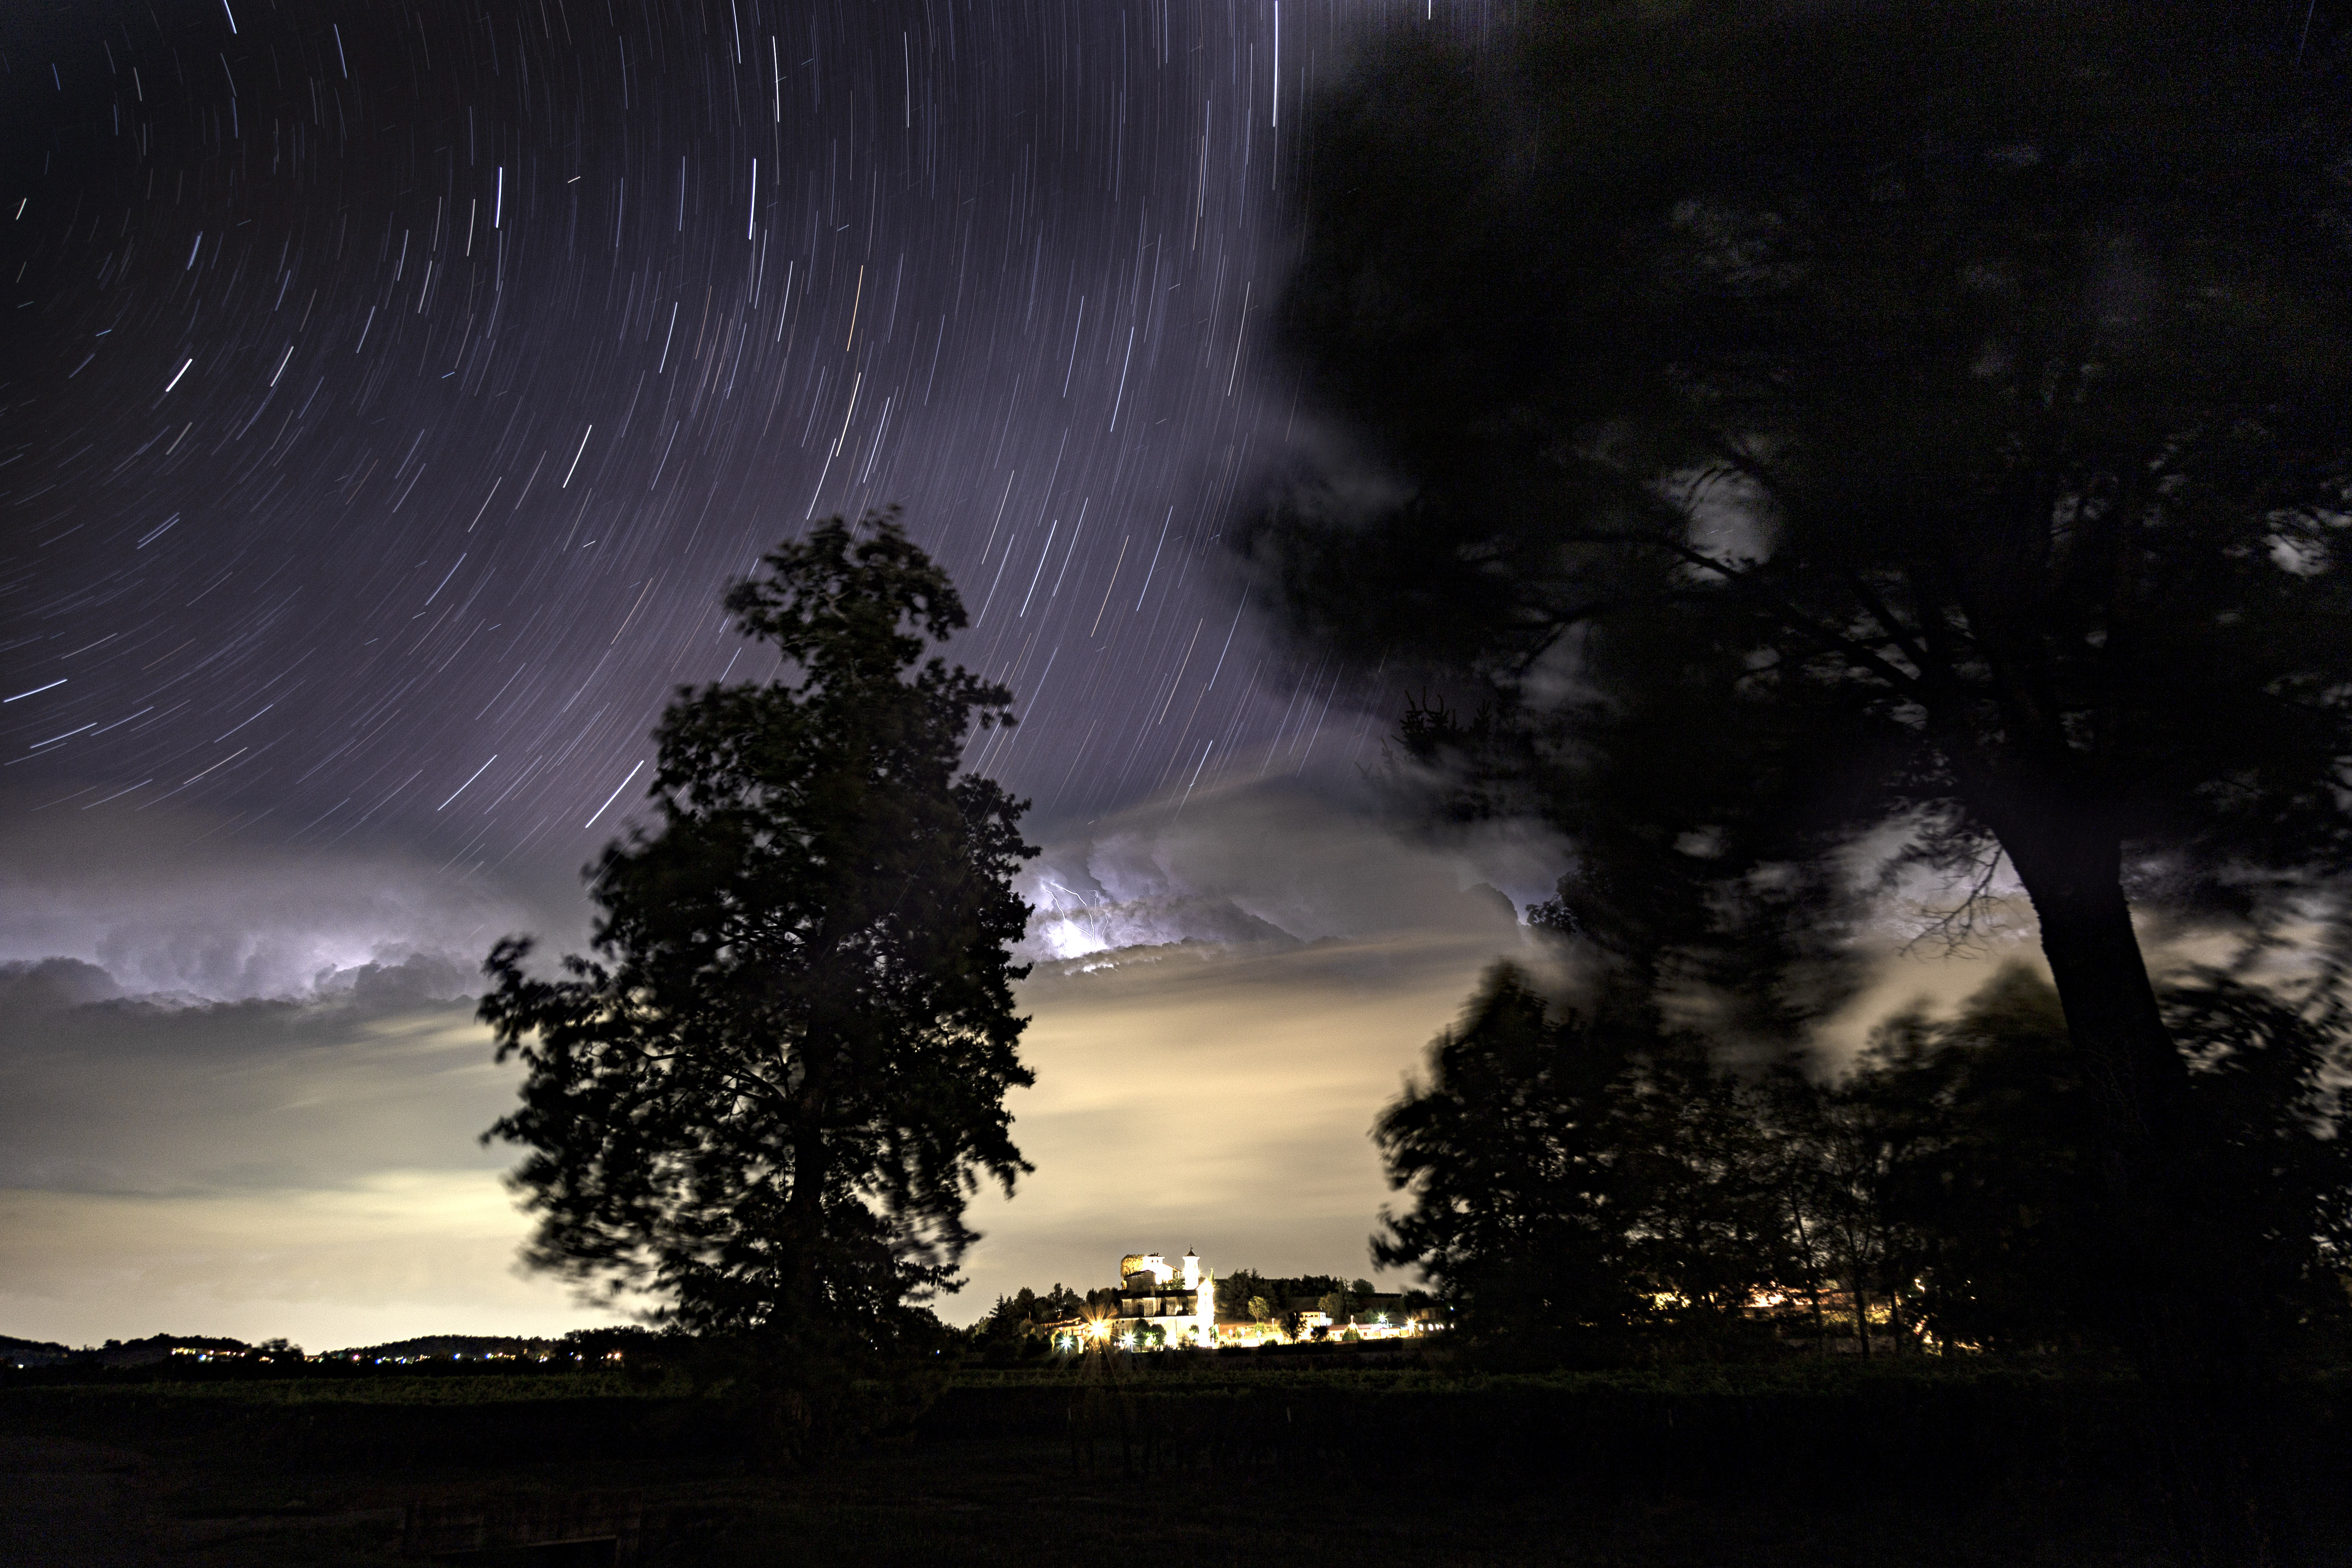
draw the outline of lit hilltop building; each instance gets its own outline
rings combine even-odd
[[[1145,1327],[1160,1328],[1170,1346],[1186,1342],[1207,1346],[1216,1343],[1215,1286],[1213,1272],[1203,1272],[1198,1257],[1189,1250],[1175,1267],[1159,1254],[1129,1254],[1121,1260],[1116,1323],[1106,1321],[1103,1327],[1111,1333],[1128,1334]]]

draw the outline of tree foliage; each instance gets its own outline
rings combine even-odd
[[[1087,1306],[1084,1297],[1057,1282],[1047,1291],[1041,1294],[1025,1286],[1011,1296],[1000,1295],[987,1318],[975,1327],[975,1334],[991,1342],[1015,1341],[1036,1335],[1048,1325],[1082,1316]]]
[[[1583,1323],[1621,1319],[1637,1307],[1618,1253],[1609,1192],[1612,1142],[1605,1128],[1607,1090],[1623,1061],[1580,1020],[1550,1021],[1544,1000],[1517,971],[1498,966],[1468,1005],[1462,1025],[1432,1043],[1427,1074],[1382,1113],[1373,1131],[1392,1185],[1411,1192],[1413,1205],[1401,1215],[1384,1211],[1372,1255],[1381,1267],[1416,1266],[1455,1303],[1471,1307],[1488,1324]]]
[[[1694,1044],[1612,1034],[1576,1013],[1558,1014],[1507,964],[1490,973],[1459,1026],[1432,1043],[1428,1072],[1383,1113],[1373,1132],[1408,1209],[1385,1213],[1374,1256],[1428,1274],[1474,1331],[1661,1332],[1714,1340],[1734,1320],[1778,1317],[1789,1331],[2016,1350],[2114,1342],[2115,1302],[2081,1267],[2104,1219],[2086,1173],[2095,1152],[2080,1106],[2090,1091],[2053,989],[2022,965],[2006,967],[1945,1020],[1913,1006],[1881,1024],[1858,1058],[1839,1071],[1808,1076],[1789,1067],[1745,1079],[1712,1068]],[[2352,1140],[2336,1135],[2352,1047],[2272,994],[2210,970],[2185,976],[2160,998],[2183,1049],[2200,1181],[2253,1237],[2256,1245],[2183,1267],[2254,1268],[2226,1294],[2256,1317],[2250,1338],[2344,1319],[2352,1304]],[[2224,1297],[2185,1278],[2173,1286],[2190,1300]]]
[[[1028,914],[1009,877],[1027,854],[1015,826],[1023,807],[991,781],[956,771],[971,727],[1009,722],[1010,693],[924,652],[967,620],[951,582],[886,515],[854,530],[837,519],[765,556],[763,574],[734,585],[724,601],[742,633],[774,645],[783,664],[767,683],[683,689],[658,728],[654,827],[609,845],[591,872],[593,957],[568,956],[553,981],[526,972],[529,939],[507,938],[491,952],[481,1016],[527,1069],[520,1105],[490,1131],[528,1152],[513,1180],[540,1218],[530,1259],[578,1280],[654,1295],[668,1321],[698,1332],[748,1335],[852,1361],[924,1324],[920,1302],[955,1286],[968,1197],[984,1176],[1010,1186],[1025,1166],[1010,1137],[1006,1091],[1026,1085],[1006,952]]]
[[[1886,870],[1932,870],[1960,909],[2005,868],[2032,901],[2095,1129],[2086,1177],[2107,1211],[2089,1255],[2121,1299],[2148,1300],[2182,1258],[2228,1242],[2175,1153],[2189,1146],[2190,1090],[2133,926],[2134,904],[2229,922],[2257,943],[2292,929],[2325,950],[2297,1001],[2308,1020],[2340,1018],[2352,664],[2352,329],[2343,99],[2334,78],[2295,71],[2251,10],[2066,5],[1544,6],[1499,59],[1408,45],[1379,57],[1318,114],[1303,263],[1285,305],[1285,334],[1321,399],[1363,443],[1386,488],[1303,482],[1268,516],[1256,544],[1301,626],[1468,692],[1407,712],[1405,751],[1448,782],[1452,814],[1538,813],[1574,840],[1578,862],[1545,918],[1607,954],[1639,1006],[1699,997],[1733,1041],[1791,1043],[1855,985],[1856,847],[1894,825],[1908,847]]]
[[[1738,1081],[1713,1070],[1691,1042],[1641,1036],[1573,1012],[1556,1017],[1523,972],[1505,963],[1491,971],[1457,1026],[1432,1044],[1427,1072],[1384,1111],[1372,1131],[1392,1185],[1410,1193],[1410,1208],[1384,1211],[1372,1255],[1384,1267],[1417,1267],[1476,1331],[1624,1329],[1665,1312],[1719,1316],[1743,1307],[1754,1283],[1793,1273],[1763,1130]]]

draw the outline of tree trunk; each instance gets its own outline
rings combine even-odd
[[[2099,1189],[2106,1210],[2103,1255],[2084,1260],[2085,1303],[2107,1318],[2159,1396],[2158,1418],[2165,1428],[2163,1474],[2182,1530],[2204,1562],[2267,1562],[2246,1455],[2258,1448],[2268,1427],[2260,1394],[2264,1350],[2235,1258],[2260,1242],[2201,1191],[2188,1070],[2163,1020],[2120,885],[2120,837],[2104,824],[2030,819],[2025,831],[2000,834],[2039,917],[2043,948],[2091,1092]]]
[[[1872,1353],[1870,1339],[1866,1282],[1869,1271],[1865,1258],[1862,1230],[1857,1216],[1850,1216],[1847,1226],[1848,1296],[1861,1357],[1867,1362]]]
[[[1821,1300],[1821,1271],[1819,1258],[1809,1230],[1804,1222],[1801,1207],[1794,1191],[1784,1194],[1805,1261],[1806,1281],[1811,1316],[1816,1337],[1816,1354],[1823,1357],[1828,1354],[1827,1332]]]
[[[791,1249],[782,1284],[777,1316],[796,1333],[812,1325],[822,1291],[820,1260],[824,1248],[825,1188],[828,1182],[831,1150],[824,1121],[825,1105],[818,1075],[812,1066],[803,1079],[796,1108],[791,1193],[786,1205],[786,1231]]]
[[[2163,1022],[2120,883],[2119,846],[2111,840],[2102,844],[2052,846],[2053,852],[2011,854],[2039,918],[2044,952],[2114,1156],[2136,1161],[2170,1143],[2181,1130],[2187,1073]]]
[[[2095,1180],[2106,1212],[2107,1257],[2095,1261],[2090,1293],[2105,1310],[2119,1313],[2119,1326],[2143,1353],[2178,1351],[2179,1335],[2203,1331],[2176,1318],[2202,1319],[2206,1305],[2184,1300],[2183,1286],[2199,1270],[2186,1255],[2194,1243],[2185,1189],[2189,1125],[2187,1069],[2162,1019],[2120,882],[2120,841],[2112,828],[2080,819],[2045,819],[2000,837],[2039,918],[2042,946],[2090,1093]]]

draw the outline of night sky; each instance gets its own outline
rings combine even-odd
[[[1539,843],[1405,843],[1381,826],[1363,784],[1394,707],[1372,676],[1290,647],[1261,623],[1226,537],[1292,454],[1328,441],[1268,341],[1300,179],[1302,110],[1358,41],[1400,28],[1477,38],[1503,6],[1145,0],[332,5],[79,3],[12,7],[1,26],[7,308],[0,363],[0,1332],[80,1341],[169,1330],[351,1342],[415,1332],[545,1331],[584,1320],[553,1283],[518,1275],[506,1151],[475,1142],[514,1092],[469,1011],[481,952],[508,930],[577,946],[587,918],[578,868],[643,805],[657,715],[678,684],[772,673],[723,623],[724,585],[814,521],[891,505],[959,581],[973,620],[950,656],[1013,689],[1020,727],[976,741],[969,762],[1033,799],[1028,1058],[1041,1078],[1013,1106],[1036,1176],[983,1207],[960,1321],[1018,1284],[1104,1283],[1122,1251],[1196,1246],[1213,1266],[1358,1272],[1382,1186],[1364,1128],[1490,957],[1526,940],[1499,897],[1540,898],[1559,864]]]
[[[1299,766],[1326,729],[1339,671],[1265,658],[1218,540],[1285,437],[1294,399],[1259,352],[1280,272],[1284,183],[1298,171],[1297,112],[1351,7],[1293,5],[1285,39],[1271,4],[588,5],[277,6],[78,6],[8,52],[14,119],[5,425],[5,749],[26,809],[118,816],[174,805],[218,815],[236,836],[318,847],[383,837],[482,873],[533,855],[578,861],[639,790],[649,721],[677,683],[754,675],[716,605],[719,588],[812,520],[895,504],[964,587],[974,622],[957,655],[1019,692],[1022,727],[971,761],[1037,801],[1037,820],[1095,814],[1168,786]]]

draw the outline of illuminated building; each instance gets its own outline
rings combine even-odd
[[[1148,1329],[1160,1329],[1169,1348],[1184,1344],[1214,1345],[1216,1337],[1213,1272],[1202,1270],[1199,1258],[1189,1250],[1175,1266],[1158,1254],[1130,1254],[1122,1258],[1112,1333],[1122,1339]]]

